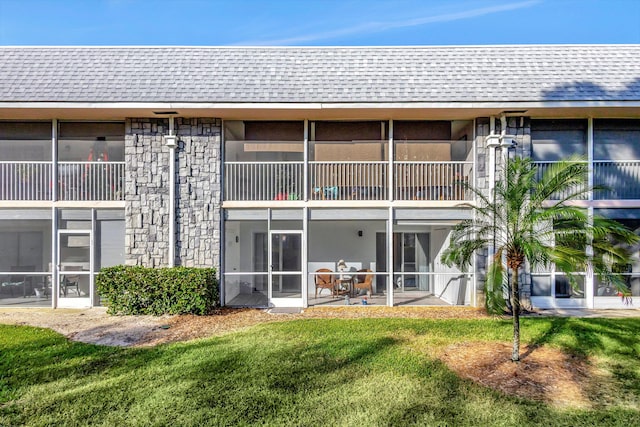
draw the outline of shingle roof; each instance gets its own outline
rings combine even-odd
[[[467,102],[563,100],[570,101],[610,100],[618,101],[640,100],[640,45],[524,45],[516,46],[403,47],[56,47],[0,47],[0,102],[74,101],[79,102],[282,102]]]

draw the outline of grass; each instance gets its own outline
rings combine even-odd
[[[458,377],[431,354],[438,347],[469,340],[510,340],[511,322],[500,320],[418,320],[412,319],[302,320],[260,325],[245,331],[207,339],[143,349],[121,349],[74,343],[51,331],[29,327],[0,325],[0,425],[243,425],[261,424],[274,425],[537,425],[640,425],[640,319],[523,319],[523,341],[554,346],[574,354],[585,355],[609,373],[612,386],[593,393],[593,410],[562,410],[541,403],[508,397]]]

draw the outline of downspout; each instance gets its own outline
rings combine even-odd
[[[500,139],[496,132],[496,128],[495,124],[496,118],[492,115],[490,118],[490,131],[489,136],[486,137],[486,146],[489,151],[489,199],[492,204],[495,200],[496,162],[496,150],[500,145]],[[495,249],[495,245],[493,243],[488,249],[488,254],[487,267],[492,261]]]
[[[173,116],[169,116],[169,134],[164,136],[165,145],[169,148],[169,231],[168,256],[169,258],[168,267],[175,267],[175,247],[176,243],[175,234],[175,164],[175,153],[177,142],[177,138],[175,134],[174,127],[175,125]]]
[[[496,162],[496,151],[500,146],[500,136],[496,134],[496,120],[495,116],[490,116],[490,133],[485,139],[486,147],[489,151],[489,199],[491,203],[495,203]],[[488,254],[486,262],[486,268],[488,272],[491,267],[495,252],[495,241],[496,237],[494,232],[493,243],[488,246]],[[485,302],[487,297],[486,290],[486,279],[485,281]]]

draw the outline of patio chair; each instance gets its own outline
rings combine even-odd
[[[60,288],[61,296],[67,297],[70,290],[74,290],[76,294],[79,298],[80,294],[79,287],[80,277],[77,273],[73,273],[73,271],[80,271],[81,268],[74,267],[68,266],[70,267],[62,267],[65,274],[61,277],[60,284]],[[70,271],[72,273],[66,273]]]
[[[316,269],[316,273],[326,273],[324,274],[315,274],[315,297],[318,298],[318,290],[322,291],[324,289],[328,289],[331,291],[331,295],[334,296],[335,294],[335,283],[332,270],[325,268],[321,268],[317,270]]]
[[[353,285],[356,292],[360,289],[366,289],[371,296],[373,293],[373,281],[374,275],[372,271],[368,269],[362,269],[357,271],[357,282]]]

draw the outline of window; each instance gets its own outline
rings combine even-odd
[[[51,122],[0,122],[0,161],[51,161],[52,127]]]
[[[531,120],[532,157],[534,161],[558,161],[563,160],[572,155],[577,155],[586,156],[587,152],[587,120]]]

